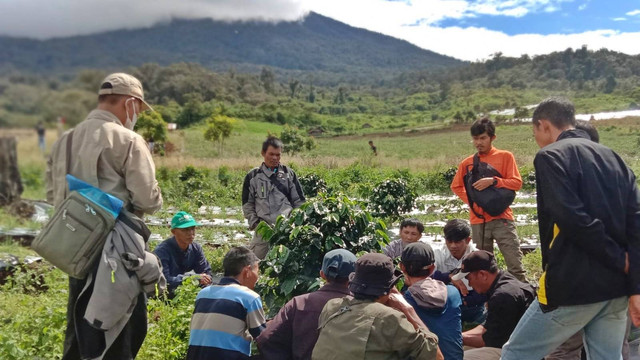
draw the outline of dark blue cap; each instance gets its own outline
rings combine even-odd
[[[344,279],[348,278],[349,274],[355,271],[356,255],[345,249],[334,249],[325,254],[322,266],[322,270],[326,277],[333,279]]]

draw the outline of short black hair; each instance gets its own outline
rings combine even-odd
[[[224,276],[234,277],[240,274],[245,267],[250,265],[252,266],[260,261],[255,254],[250,250],[243,246],[237,246],[230,249],[224,257],[223,262]]]
[[[266,152],[269,146],[279,149],[283,149],[283,144],[281,140],[278,138],[274,136],[268,136],[266,140],[263,142],[262,147],[262,152]]]
[[[585,131],[593,142],[599,143],[599,134],[597,129],[592,125],[590,121],[581,120],[577,120],[576,123],[575,128],[578,129]]]
[[[486,132],[490,137],[495,136],[495,126],[491,120],[486,117],[477,120],[471,125],[470,131],[472,136],[477,136],[481,135]]]
[[[402,221],[400,225],[400,231],[405,227],[416,227],[419,232],[423,234],[424,229],[424,225],[418,219],[414,218],[409,218],[402,220]]]
[[[431,273],[430,269],[425,267],[424,261],[403,261],[402,263],[404,267],[407,274],[412,277],[425,277],[430,275]],[[428,265],[430,266],[434,264]]]
[[[470,236],[471,232],[471,228],[469,224],[465,220],[456,218],[456,219],[448,220],[443,229],[445,240],[448,241],[458,242],[466,239]]]
[[[555,128],[562,129],[568,127],[576,127],[575,110],[574,106],[568,99],[560,97],[551,97],[542,101],[535,109],[532,116],[532,121],[535,126],[539,125],[540,120],[548,120]]]

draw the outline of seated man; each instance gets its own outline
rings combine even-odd
[[[472,252],[476,250],[475,246],[471,241],[471,228],[467,221],[460,219],[451,219],[445,225],[443,229],[446,247],[435,250],[435,259],[436,269],[432,277],[445,283],[453,285],[459,290],[462,296],[462,303],[461,310],[463,322],[479,324],[485,321],[486,315],[486,310],[484,305],[486,302],[486,296],[477,293],[470,287],[466,279],[451,281],[452,272],[461,266],[462,258]]]
[[[368,253],[358,259],[355,266],[355,272],[350,275],[349,288],[354,295],[330,300],[325,306],[318,321],[320,333],[312,354],[313,360],[374,359],[403,359],[410,358],[418,360],[435,359],[437,355],[441,356],[437,346],[438,341],[437,336],[430,332],[417,315],[414,308],[393,288],[399,277],[394,276],[394,265],[390,258],[382,254]]]
[[[206,287],[199,292],[196,298],[194,313],[191,320],[191,330],[187,355],[187,360],[214,359],[237,360],[250,358],[251,349],[251,339],[258,337],[265,327],[265,317],[260,297],[253,289],[259,277],[259,260],[252,251],[245,247],[232,247],[223,259],[224,276],[218,284]]]
[[[341,298],[349,294],[348,283],[348,276],[354,271],[356,259],[355,255],[345,249],[335,249],[325,254],[320,275],[328,283],[315,292],[295,297],[282,307],[274,319],[268,323],[267,328],[256,340],[260,352],[264,360],[294,360],[311,359],[311,355],[318,336],[317,330],[318,326],[318,319],[323,308],[328,301],[335,298]]]
[[[199,279],[201,286],[210,285],[212,281],[211,272],[211,268],[200,245],[193,242],[198,224],[191,215],[184,211],[180,211],[172,218],[171,225],[171,232],[173,236],[167,239],[157,246],[154,252],[161,260],[163,269],[163,274],[167,280],[170,296],[172,296],[175,290],[188,275],[186,273],[192,271],[199,275]]]
[[[393,259],[400,257],[404,248],[409,244],[419,241],[424,230],[424,226],[418,219],[412,218],[405,219],[401,222],[399,231],[400,239],[395,240],[390,243],[383,249],[383,253]]]
[[[477,250],[464,257],[458,273],[453,276],[451,280],[460,280],[466,277],[470,285],[476,292],[487,295],[487,317],[485,323],[463,333],[463,345],[476,348],[465,351],[464,360],[500,360],[502,346],[506,343],[521,317],[535,298],[535,291],[530,284],[521,282],[508,272],[499,271],[493,254],[485,250]]]
[[[445,360],[463,360],[463,355],[461,313],[460,307],[462,303],[459,291],[452,285],[446,285],[441,281],[429,277],[435,269],[434,261],[435,255],[430,245],[422,242],[416,242],[406,246],[402,253],[400,267],[405,277],[405,284],[409,289],[403,294],[408,303],[413,306],[421,320],[438,338],[438,343]]]

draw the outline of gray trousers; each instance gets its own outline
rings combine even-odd
[[[503,255],[506,263],[508,272],[521,281],[526,282],[525,273],[522,264],[522,258],[523,256],[518,238],[514,221],[503,219],[496,219],[482,224],[472,224],[472,239],[478,249],[486,250],[493,253],[493,241],[495,240],[499,249]]]

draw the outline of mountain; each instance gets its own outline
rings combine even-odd
[[[180,62],[198,63],[215,70],[228,70],[231,66],[244,70],[256,71],[265,66],[291,71],[314,71],[343,74],[355,72],[370,75],[377,73],[391,74],[405,71],[438,69],[462,65],[462,61],[420,48],[405,41],[377,33],[353,27],[315,13],[310,13],[303,21],[274,23],[258,22],[227,22],[207,20],[177,20],[145,29],[112,31],[99,34],[42,40],[6,37],[0,37],[0,64],[6,64],[18,69],[42,73],[71,72],[84,68],[117,69],[126,66],[138,66],[145,63],[156,63],[164,65]]]

